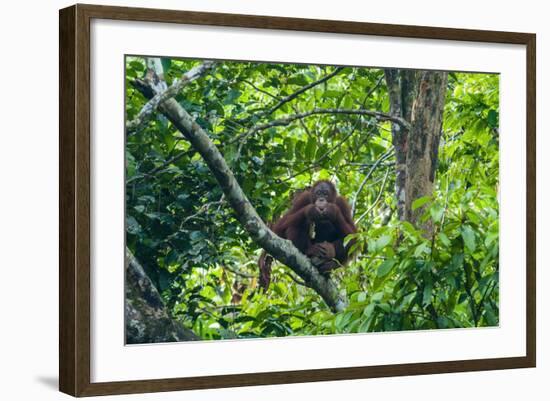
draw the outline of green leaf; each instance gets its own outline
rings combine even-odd
[[[445,209],[442,207],[444,206],[438,205],[437,204],[430,208],[430,214],[433,222],[435,223],[439,223],[441,220]]]
[[[164,74],[166,74],[170,68],[171,66],[171,59],[167,58],[163,58],[162,57],[161,62],[163,69]]]
[[[342,331],[350,321],[352,317],[353,316],[351,312],[345,312],[345,313],[337,315],[335,321],[335,325],[338,330]]]
[[[288,79],[287,83],[290,84],[295,85],[304,86],[308,84],[308,80],[307,79],[304,75],[300,74],[298,75],[297,75]]]
[[[378,249],[382,249],[392,242],[392,237],[389,235],[382,235],[376,242],[376,248]]]
[[[466,225],[462,228],[461,233],[462,237],[464,241],[465,245],[470,252],[472,253],[475,251],[476,247],[475,233],[469,225]]]
[[[423,206],[431,200],[431,197],[429,196],[423,196],[413,201],[411,207],[413,211]]]
[[[481,222],[481,220],[477,214],[471,211],[467,211],[466,214],[470,220],[472,222],[475,224],[480,224]]]
[[[458,302],[456,303],[460,304],[464,302],[468,299],[468,294],[466,293],[462,293],[459,297]]]
[[[215,111],[216,109],[216,114],[221,117],[224,117],[225,113],[225,111],[223,105],[217,100],[211,104],[211,106]]]
[[[291,161],[295,151],[295,142],[293,139],[293,138],[288,137],[284,139],[284,144],[286,156]]]
[[[429,254],[431,250],[429,245],[425,243],[421,243],[421,244],[417,246],[414,253],[414,257],[418,258],[422,256],[424,254]]]
[[[131,61],[129,64],[131,68],[137,71],[143,71],[145,68],[143,64],[141,62],[137,61]]]
[[[232,104],[241,96],[242,92],[236,89],[231,89],[228,93],[223,102],[223,103],[227,105]]]
[[[353,108],[353,99],[351,96],[345,95],[343,101],[343,106],[344,108],[349,109]]]
[[[498,115],[496,111],[492,109],[488,112],[487,122],[489,126],[494,128],[497,127],[498,121]]]
[[[376,304],[372,303],[371,302],[363,311],[363,315],[368,318],[371,316],[374,311]]]
[[[384,292],[382,291],[373,295],[371,299],[373,300],[371,301],[377,302],[381,301],[384,295]]]
[[[440,240],[443,244],[443,245],[447,247],[451,245],[451,241],[450,240],[446,234],[442,232],[441,231],[438,235],[438,236]]]
[[[494,326],[498,325],[498,317],[494,312],[492,307],[490,303],[486,302],[484,304],[485,309],[484,314],[484,316],[489,326]]]
[[[433,287],[431,283],[429,283],[425,285],[423,293],[423,305],[427,305],[431,304],[431,299],[432,295]]]
[[[194,231],[190,233],[190,239],[193,241],[197,241],[201,240],[204,236],[204,234],[200,231]]]
[[[368,332],[372,319],[369,318],[361,323],[357,330],[358,333]]]
[[[377,277],[383,277],[387,275],[391,270],[395,264],[397,262],[396,261],[392,259],[393,260],[385,260],[378,268],[377,273]]]
[[[311,136],[308,140],[305,150],[305,158],[309,160],[311,160],[314,158],[316,149],[317,147],[317,143],[316,138],[312,137]]]
[[[127,216],[126,221],[126,228],[129,234],[138,234],[141,230],[141,226],[133,216]]]

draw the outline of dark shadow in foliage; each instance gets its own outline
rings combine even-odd
[[[130,251],[126,248],[126,285],[125,312],[126,344],[135,344],[184,341],[201,340],[198,336],[190,330],[185,328],[170,318],[160,295],[138,261]]]

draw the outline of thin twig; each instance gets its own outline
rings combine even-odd
[[[223,265],[222,267],[227,270],[233,273],[234,274],[244,278],[248,278],[250,279],[255,278],[258,276],[239,271],[229,267],[228,265]]]
[[[362,103],[361,102],[361,107],[364,108],[367,100],[378,88],[381,84],[384,79],[384,76],[382,75],[377,82],[369,91],[365,96]]]
[[[390,168],[387,168],[383,183],[382,183],[380,191],[376,199],[372,205],[357,219],[356,224],[359,224],[362,219],[370,213],[379,201],[380,200],[385,188],[388,176],[389,176]]]
[[[190,220],[195,218],[206,211],[211,206],[217,205],[223,202],[220,200],[218,201],[214,201],[203,204],[198,210],[197,212],[192,215],[188,216],[184,219],[182,221],[180,228],[183,228],[183,225]]]
[[[293,100],[301,94],[314,87],[328,80],[336,75],[343,70],[343,67],[338,67],[335,71],[316,81],[303,87],[297,91],[286,97],[280,100],[280,102],[270,109],[266,114],[267,115],[272,114],[286,103]]]
[[[169,159],[160,165],[152,169],[148,172],[136,175],[130,178],[125,183],[128,184],[143,178],[147,176],[151,176],[162,170],[169,165],[177,161],[183,157],[191,153],[195,153],[195,149],[190,149],[187,151],[183,151]]]
[[[282,99],[278,96],[274,95],[267,91],[258,87],[253,83],[247,80],[245,80],[241,81],[249,85],[255,89],[256,90],[274,99],[278,100]]]
[[[259,131],[279,126],[286,126],[297,120],[309,117],[315,115],[331,114],[334,115],[342,114],[353,115],[360,115],[372,117],[380,121],[391,121],[402,126],[403,128],[408,129],[410,124],[401,118],[392,116],[388,114],[376,111],[360,109],[344,109],[322,108],[316,108],[307,112],[292,115],[288,115],[279,119],[270,122],[265,124],[257,125],[229,141],[230,144],[243,139],[254,134]]]
[[[293,174],[281,181],[282,182],[286,182],[314,168],[319,166],[320,162],[322,161],[343,144],[350,136],[354,134],[353,130],[344,136],[338,143],[328,150],[311,164],[307,167]]]
[[[307,283],[301,280],[300,280],[291,273],[288,270],[284,269],[284,274],[290,278],[292,280],[298,284],[309,288],[311,287],[307,285]]]
[[[358,189],[355,193],[353,198],[351,207],[352,211],[352,216],[355,216],[356,206],[357,200],[366,183],[381,162],[382,162],[393,154],[394,149],[392,147],[383,154],[377,160],[364,178],[360,185]]]

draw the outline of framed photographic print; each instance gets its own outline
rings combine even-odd
[[[131,393],[532,367],[536,364],[535,265],[535,34],[83,5],[60,10],[60,391],[76,396]]]

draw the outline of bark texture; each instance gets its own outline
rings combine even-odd
[[[165,307],[160,295],[140,264],[128,248],[126,250],[125,316],[126,338],[126,344],[135,344],[200,340],[198,336],[171,319]]]
[[[390,101],[390,114],[395,118],[403,119],[409,123],[408,127],[402,124],[392,124],[392,139],[396,155],[396,173],[395,190],[399,218],[417,225],[419,216],[423,215],[423,208],[412,211],[412,203],[420,197],[432,195],[438,156],[438,150],[441,133],[447,81],[447,72],[386,69],[385,75]],[[432,227],[426,226],[422,228],[430,232]]]

